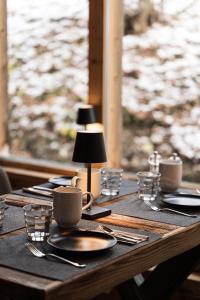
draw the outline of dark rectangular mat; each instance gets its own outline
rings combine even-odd
[[[0,240],[0,265],[44,277],[57,280],[71,280],[77,276],[88,274],[86,272],[96,271],[104,266],[111,264],[116,258],[121,257],[129,252],[134,250],[147,244],[149,244],[161,238],[159,235],[153,233],[134,229],[111,226],[110,227],[137,233],[142,233],[149,236],[149,240],[135,245],[128,245],[117,243],[113,248],[93,253],[84,253],[72,254],[62,251],[58,251],[44,243],[36,243],[41,250],[50,251],[57,254],[80,263],[85,263],[87,266],[81,269],[74,267],[70,265],[53,260],[44,258],[39,258],[35,257],[25,248],[26,236],[22,235],[15,237]],[[99,224],[96,222],[82,220],[78,223],[80,228],[89,229],[95,229]]]
[[[136,192],[137,190],[137,185],[136,181],[130,180],[124,180],[122,183],[120,191],[118,195],[114,196],[106,196],[102,195],[98,198],[95,201],[96,204],[101,203],[122,197],[122,196],[131,194]],[[20,195],[21,196],[34,198],[48,201],[52,201],[52,198],[45,196],[36,195],[31,193],[25,192],[21,189],[13,191],[12,190],[12,194]],[[56,187],[56,185],[49,183],[44,183],[46,184],[41,184],[41,186],[47,187],[52,189]]]
[[[25,226],[24,219],[24,213],[22,208],[18,207],[11,206],[7,205],[7,209],[5,211],[5,216],[3,222],[3,227],[0,228],[0,235],[11,232],[24,227]]]
[[[51,201],[52,203],[53,199],[53,198],[46,196],[37,195],[32,193],[26,192],[25,192],[21,189],[17,189],[19,190],[14,190],[10,193],[13,194],[18,195],[23,197],[27,197],[43,200],[47,201]],[[53,188],[57,187],[53,184],[49,183],[45,183],[40,185],[41,186],[53,189]]]
[[[128,196],[128,199],[117,202],[105,207],[112,209],[112,213],[129,216],[132,217],[136,217],[149,220],[181,226],[188,226],[200,221],[200,207],[190,208],[192,207],[174,206],[168,205],[160,200],[153,201],[159,208],[166,207],[172,208],[190,214],[195,214],[199,216],[195,218],[183,216],[173,213],[165,211],[159,212],[154,211],[145,204],[144,201],[138,199],[137,194]]]

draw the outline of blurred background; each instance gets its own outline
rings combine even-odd
[[[200,80],[200,0],[184,0],[180,1],[168,0],[124,0],[124,27],[122,64],[123,72],[122,104],[123,108],[123,152],[121,164],[124,169],[131,172],[147,169],[147,158],[154,150],[158,150],[163,157],[169,157],[173,151],[179,153],[184,163],[184,180],[200,182],[200,98],[199,94]],[[71,161],[76,129],[75,119],[78,105],[87,102],[88,84],[88,0],[75,1],[63,0],[14,0],[8,0],[8,44],[9,66],[9,126],[8,131],[9,153],[17,156],[65,162]]]

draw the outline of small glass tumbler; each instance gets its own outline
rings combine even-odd
[[[23,207],[27,234],[28,239],[32,241],[44,241],[47,236],[49,236],[49,230],[52,218],[52,214],[53,208],[49,205],[44,205],[30,204]]]
[[[138,187],[139,187],[138,191],[138,195],[139,199],[146,201],[151,201],[155,200],[158,196],[159,195],[160,179],[161,174],[160,173],[144,172],[139,172],[135,175],[137,175],[138,181]]]
[[[114,196],[118,194],[119,194],[120,189],[122,180],[123,169],[109,168],[103,168],[101,171],[102,186],[101,193],[102,195],[106,195],[110,196],[110,195]]]
[[[0,229],[3,225],[3,221],[5,214],[5,203],[4,202],[0,200]]]

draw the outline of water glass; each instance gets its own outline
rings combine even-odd
[[[44,241],[47,236],[49,236],[49,230],[52,218],[52,214],[53,208],[49,205],[44,205],[30,204],[23,207],[27,234],[28,239],[32,241]]]
[[[3,221],[5,214],[5,203],[4,202],[0,200],[0,229],[3,225]]]
[[[160,173],[144,172],[139,172],[137,173],[138,183],[138,187],[139,187],[138,191],[138,195],[139,199],[141,199],[145,201],[150,201],[154,200],[158,197],[159,193],[160,185],[160,178],[161,174]]]
[[[122,180],[123,169],[109,168],[105,168],[101,170],[102,186],[101,194],[110,196],[111,195],[113,196],[119,194],[121,184]]]

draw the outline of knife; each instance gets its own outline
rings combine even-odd
[[[149,236],[138,234],[127,232],[119,230],[113,229],[112,229],[116,234],[117,236],[117,234],[121,237],[125,237],[132,238],[139,241],[144,241],[149,239]]]
[[[199,198],[200,200],[200,193],[198,196],[198,194],[183,192],[176,192],[174,193],[168,194],[164,194],[164,197],[172,197],[177,196],[192,197]]]
[[[117,242],[129,245],[135,245],[139,242],[135,241],[132,241],[134,240],[130,241],[129,240],[119,237],[115,236],[115,237],[117,240]]]
[[[37,195],[49,197],[53,197],[52,193],[50,192],[44,191],[40,191],[33,188],[23,188],[22,190],[24,191],[22,192],[35,194]]]
[[[140,235],[138,234],[133,236],[133,233],[127,233],[123,231],[112,229],[104,225],[99,225],[99,229],[116,237],[117,238],[124,239],[128,241],[132,241],[136,243],[138,243],[146,240],[150,237],[144,235]]]
[[[47,191],[51,193],[53,192],[53,189],[47,188],[48,187],[38,186],[33,186],[32,188],[36,190],[45,191]]]

